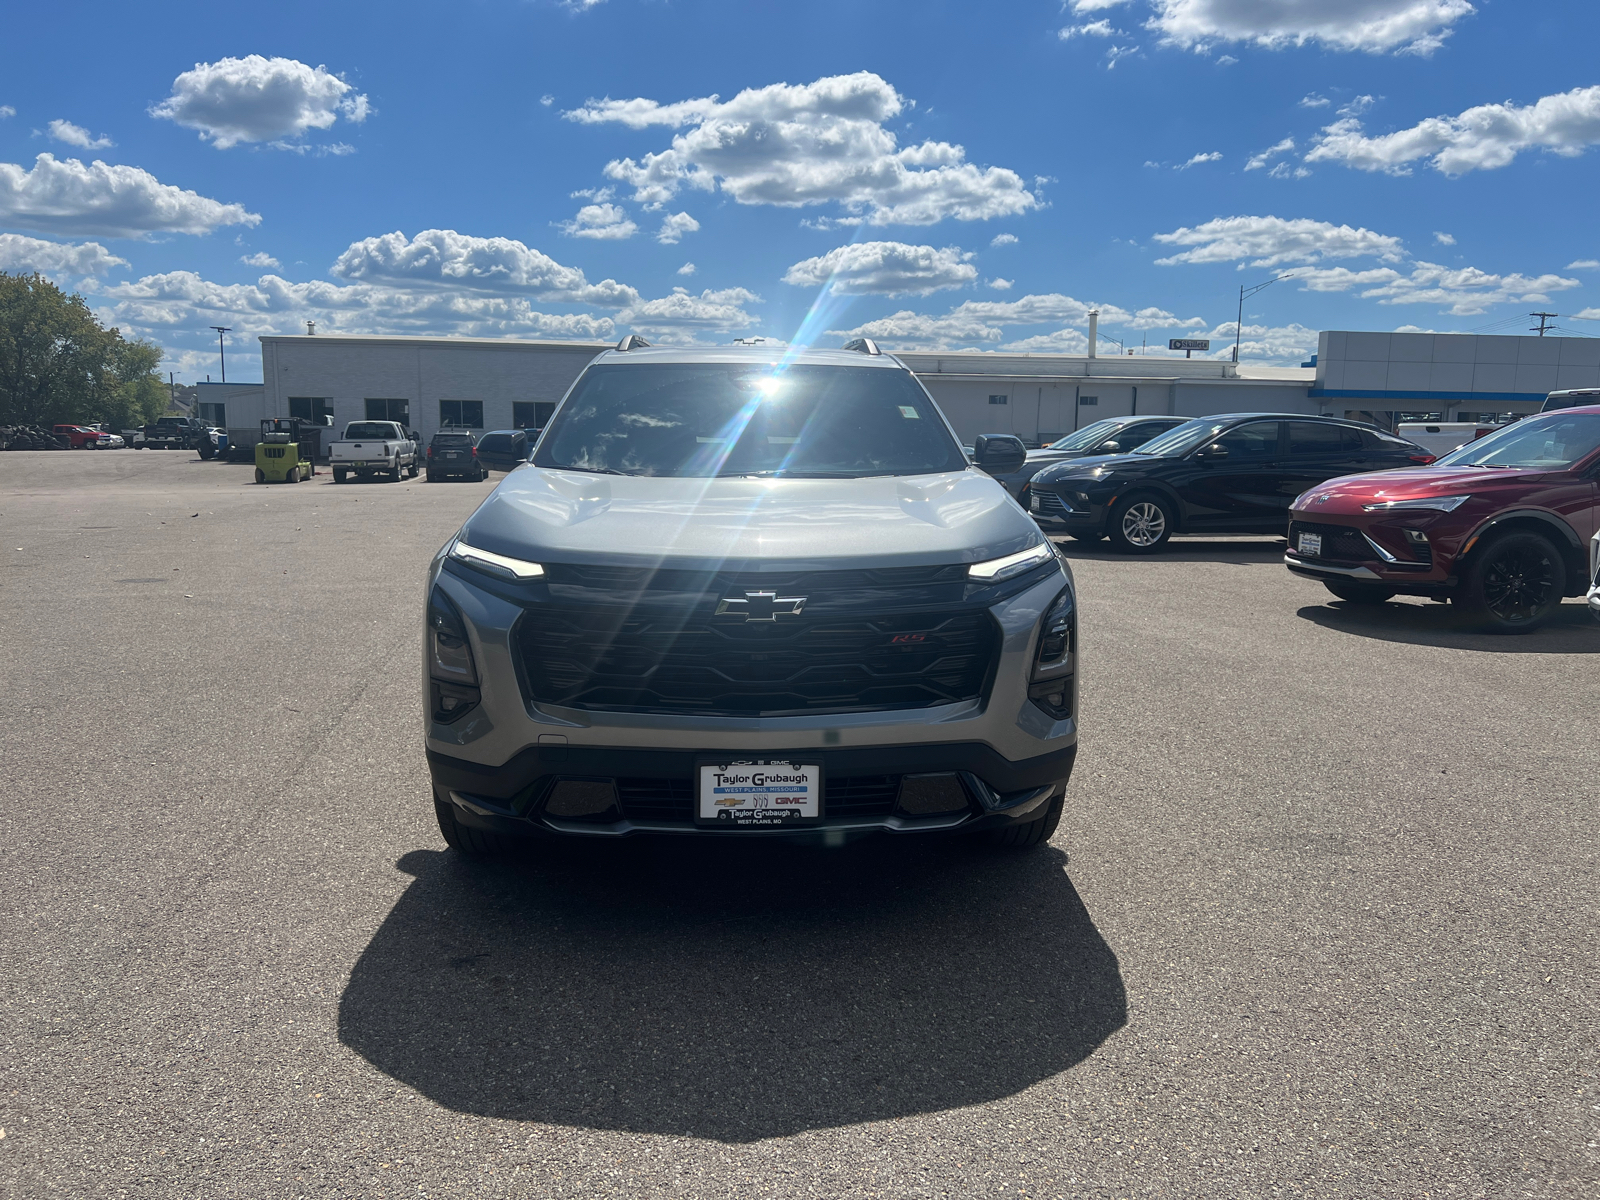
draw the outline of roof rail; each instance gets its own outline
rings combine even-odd
[[[636,334],[630,334],[623,337],[617,344],[615,348],[618,352],[625,352],[642,348],[649,348],[651,344],[642,337]]]
[[[846,343],[843,350],[857,352],[875,356],[881,355],[881,351],[873,339],[859,338]]]

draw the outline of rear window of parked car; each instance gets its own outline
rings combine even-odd
[[[469,446],[474,442],[471,434],[451,433],[439,433],[434,436],[433,441],[434,446],[447,446],[452,447]]]

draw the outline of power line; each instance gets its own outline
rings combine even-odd
[[[1544,336],[1550,327],[1548,322],[1556,318],[1559,314],[1543,312],[1533,312],[1528,315],[1539,320],[1539,324],[1536,328],[1530,326],[1530,331],[1536,332],[1540,338]]]

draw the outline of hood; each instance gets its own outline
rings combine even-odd
[[[1098,469],[1106,476],[1115,471],[1143,470],[1154,464],[1170,461],[1157,456],[1126,453],[1122,454],[1085,456],[1067,459],[1050,470],[1049,478],[1063,478],[1088,474]]]
[[[1024,549],[1040,541],[1039,529],[993,478],[976,470],[928,475],[832,480],[611,476],[526,466],[511,472],[461,529],[464,540],[480,548],[522,559],[715,569],[736,563],[791,569],[798,566],[914,566],[980,561]]]
[[[1387,501],[1466,494],[1479,494],[1508,485],[1524,485],[1545,473],[1518,469],[1446,467],[1442,468],[1406,468],[1334,478],[1310,489],[1294,502],[1294,511],[1315,515],[1319,513],[1352,515],[1362,513],[1364,505]]]

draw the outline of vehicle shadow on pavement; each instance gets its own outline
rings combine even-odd
[[[1454,607],[1431,603],[1423,605],[1391,602],[1381,605],[1359,605],[1336,601],[1328,604],[1303,606],[1297,613],[1300,618],[1339,632],[1394,642],[1496,653],[1543,653],[1547,654],[1600,653],[1600,627],[1591,616],[1585,603],[1570,601],[1561,605],[1544,626],[1525,634],[1496,634],[1477,631]]]
[[[478,866],[443,851],[414,851],[396,864],[416,878],[355,965],[340,1004],[339,1039],[388,1075],[451,1109],[496,1118],[739,1142],[976,1104],[1015,1093],[1080,1063],[1126,1022],[1126,997],[1116,957],[1094,927],[1054,848],[1014,856],[960,845],[912,846],[882,840],[831,850],[749,845],[671,842],[540,849],[522,861]]]

